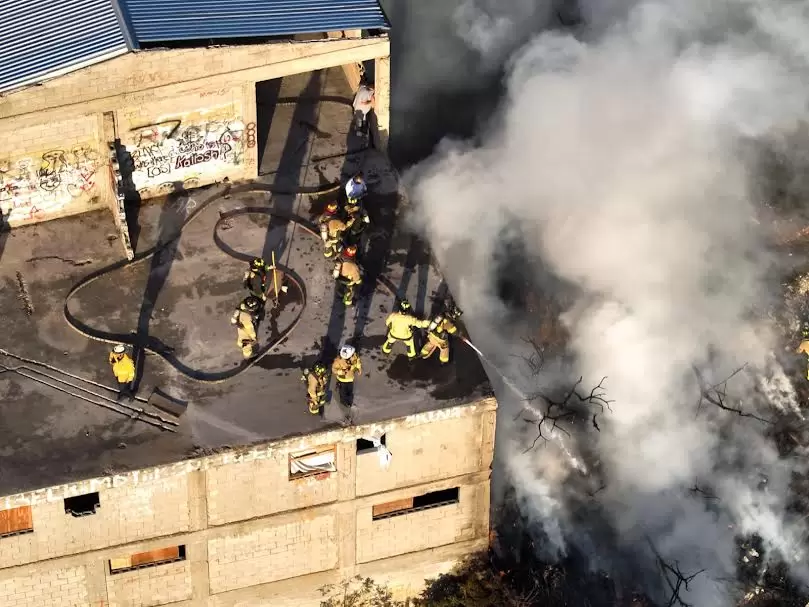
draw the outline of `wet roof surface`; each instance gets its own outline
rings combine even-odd
[[[225,222],[219,234],[227,247],[249,256],[277,251],[280,263],[297,272],[307,287],[306,307],[292,289],[273,318],[270,313],[260,329],[261,344],[274,339],[301,313],[301,321],[288,338],[252,368],[226,383],[206,384],[187,379],[156,356],[146,356],[138,395],[146,399],[155,387],[187,405],[178,420],[138,401],[147,412],[178,422],[173,433],[106,407],[113,392],[64,375],[64,371],[111,387],[115,384],[107,360],[109,345],[87,339],[68,326],[61,312],[66,294],[81,277],[123,258],[110,212],[102,211],[21,228],[0,236],[0,349],[52,366],[54,370],[28,363],[16,371],[0,371],[0,496],[121,471],[168,463],[217,447],[249,444],[317,431],[341,424],[346,414],[334,397],[323,420],[308,413],[301,373],[325,351],[329,357],[346,338],[359,348],[365,372],[356,385],[356,425],[474,401],[491,393],[483,368],[469,348],[454,342],[453,362],[443,367],[436,360],[407,362],[402,349],[387,357],[380,349],[394,297],[378,288],[347,311],[334,296],[334,283],[319,240],[291,223],[258,215],[243,215]],[[148,319],[149,335],[171,347],[180,362],[194,369],[211,373],[231,369],[242,362],[229,316],[244,295],[240,282],[247,264],[220,251],[211,236],[221,212],[245,206],[269,206],[310,218],[325,202],[309,196],[271,196],[261,183],[316,186],[363,169],[369,180],[368,208],[373,228],[363,262],[369,275],[379,274],[400,293],[407,295],[418,313],[429,314],[444,286],[423,244],[407,233],[391,229],[402,211],[396,176],[382,155],[371,152],[307,164],[307,159],[338,153],[362,145],[347,135],[349,112],[344,108],[322,106],[310,120],[302,120],[295,107],[276,108],[261,168],[267,175],[253,186],[235,187],[227,198],[221,185],[194,191],[162,204],[145,205],[139,210],[135,249],[145,250],[158,240],[162,224],[183,222],[184,214],[206,205],[159,262],[128,266],[95,281],[77,295],[69,309],[85,323],[105,331],[133,333],[143,313]],[[341,70],[330,70],[319,75],[316,85],[322,94],[346,94]],[[281,94],[287,96],[314,85],[308,75],[285,79]],[[24,364],[19,360],[0,355],[0,364],[11,369]],[[153,309],[142,312],[145,291],[155,296]],[[304,151],[298,160],[289,157],[289,150]]]

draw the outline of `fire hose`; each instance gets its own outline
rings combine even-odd
[[[171,238],[135,255],[133,259],[118,261],[88,274],[71,287],[64,301],[63,310],[64,319],[71,328],[88,339],[109,344],[123,344],[158,356],[179,373],[195,381],[212,384],[226,382],[251,368],[290,336],[300,322],[307,303],[307,295],[304,280],[290,268],[278,264],[278,269],[285,274],[291,288],[297,289],[300,298],[300,309],[290,325],[278,334],[276,338],[258,350],[254,356],[229,369],[215,372],[207,372],[191,368],[176,357],[171,348],[163,347],[147,335],[143,336],[133,333],[126,334],[103,330],[93,327],[79,319],[70,309],[70,303],[80,292],[98,280],[124,268],[130,268],[145,263],[177,241],[185,229],[210,207],[211,203],[219,199],[219,193],[210,197],[194,209]],[[253,257],[235,251],[220,238],[219,230],[224,222],[242,215],[261,214],[293,223],[320,242],[320,233],[314,224],[294,214],[281,212],[266,206],[238,208],[222,213],[213,228],[213,241],[223,253],[247,262]],[[268,191],[275,194],[291,195],[304,194],[324,195],[339,190],[341,186],[340,181],[313,188],[300,187],[291,189],[284,189],[269,185],[253,185],[237,186],[231,189],[231,193],[250,191]],[[305,102],[332,102],[352,106],[352,101],[346,98],[325,96],[312,98],[292,99],[280,99],[277,105]],[[383,277],[377,277],[376,285],[395,297],[396,289]],[[343,156],[369,150],[367,146],[361,149],[336,155]],[[462,340],[481,356],[481,352],[467,340]]]
[[[300,296],[301,308],[291,324],[272,341],[258,350],[255,356],[228,370],[216,372],[205,372],[193,369],[180,361],[171,349],[158,346],[155,341],[135,333],[126,334],[106,331],[93,327],[79,319],[70,309],[70,303],[82,290],[98,280],[123,268],[141,265],[180,239],[185,228],[197,219],[220,196],[214,195],[195,208],[171,238],[135,255],[132,260],[121,260],[91,273],[83,278],[70,289],[64,301],[63,314],[65,320],[70,327],[88,339],[111,344],[124,344],[158,356],[164,360],[179,373],[194,380],[206,383],[221,383],[233,378],[255,365],[274,348],[290,336],[300,321],[307,302],[304,282],[294,271],[283,266],[278,267],[288,279],[290,287],[297,290]],[[236,253],[219,238],[218,231],[224,221],[240,215],[255,214],[264,214],[290,221],[319,239],[319,233],[311,223],[295,215],[282,213],[268,207],[250,207],[237,209],[221,214],[213,230],[213,240],[224,253],[242,259],[250,259],[245,255]],[[302,187],[286,189],[270,185],[254,189],[284,195],[310,194],[321,195],[337,191],[342,186],[340,181],[313,188]],[[320,96],[308,98],[281,98],[275,105],[293,105],[306,102],[317,103],[329,102],[352,106],[352,99],[332,96]],[[341,156],[368,151],[369,146],[357,150],[344,152]],[[251,188],[236,187],[230,191],[244,191]]]

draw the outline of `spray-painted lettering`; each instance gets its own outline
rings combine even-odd
[[[96,186],[96,174],[103,163],[99,162],[99,153],[90,146],[77,146],[71,149],[54,149],[45,151],[36,162],[33,158],[0,161],[0,208],[10,222],[29,221],[35,219],[43,219],[52,214],[57,213],[76,199],[86,195],[91,196]]]
[[[211,120],[200,122],[175,120],[165,121],[132,129],[132,141],[134,146],[131,152],[134,163],[133,180],[139,192],[144,197],[161,195],[163,183],[186,182],[192,176],[199,181],[201,176],[210,175],[212,179],[231,167],[241,165],[244,159],[244,140],[245,124],[239,120]]]

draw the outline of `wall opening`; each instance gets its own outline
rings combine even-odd
[[[186,549],[185,545],[181,545],[171,547],[138,553],[125,557],[117,558],[109,560],[109,566],[110,574],[115,574],[150,567],[162,565],[185,560],[186,556]]]
[[[335,464],[336,450],[334,446],[329,446],[305,451],[289,455],[289,476],[290,480],[296,479],[319,474],[335,472],[336,468]]]
[[[372,520],[378,520],[407,514],[428,509],[455,504],[459,502],[459,487],[431,492],[417,496],[385,503],[373,506],[372,511]]]
[[[77,517],[91,515],[96,513],[96,509],[100,507],[100,499],[98,491],[92,493],[65,498],[64,501],[65,512]]]
[[[5,510],[0,510],[0,537],[5,537],[23,534],[33,532],[32,512],[30,506],[24,506]]]
[[[367,453],[377,453],[378,448],[372,440],[367,439],[363,438],[359,438],[357,441],[357,454],[359,455]],[[379,439],[381,446],[386,446],[386,436],[384,433]]]

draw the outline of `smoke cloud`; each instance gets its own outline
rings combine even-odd
[[[546,30],[509,56],[507,90],[497,115],[473,142],[443,141],[434,155],[404,176],[416,208],[415,219],[444,267],[476,342],[518,389],[502,385],[498,456],[504,460],[525,509],[543,524],[545,552],[559,557],[574,547],[590,554],[594,564],[616,570],[619,552],[652,591],[662,593],[649,551],[649,541],[664,558],[678,561],[685,574],[707,570],[692,581],[688,600],[703,607],[731,605],[738,560],[736,535],[758,533],[771,557],[784,558],[797,578],[809,584],[804,524],[787,511],[790,477],[803,464],[779,457],[766,424],[698,401],[697,367],[709,386],[718,383],[746,364],[728,383],[728,405],[767,418],[799,410],[794,393],[772,352],[783,348],[763,313],[780,294],[771,287],[779,266],[757,218],[763,179],[755,151],[760,142],[780,143],[804,121],[809,97],[809,4],[772,0],[652,0],[594,3],[581,6],[586,25],[575,34]],[[569,286],[562,322],[568,333],[567,357],[548,357],[537,378],[513,354],[530,355],[496,293],[497,253],[512,226],[518,225],[538,290],[551,299],[561,294],[547,291],[559,281]],[[579,426],[524,454],[534,430],[522,421],[510,422],[524,395],[540,386],[550,394],[580,375],[586,392],[603,377],[612,409],[599,417],[600,432]],[[491,12],[478,2],[455,14],[462,39],[499,62],[514,18]],[[605,484],[593,499],[591,476]]]

